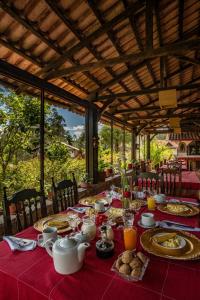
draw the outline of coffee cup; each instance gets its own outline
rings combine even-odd
[[[155,199],[157,203],[164,203],[166,198],[165,194],[158,194],[154,196],[154,200]]]
[[[37,237],[39,243],[45,244],[47,241],[48,240],[50,239],[55,241],[57,238],[57,228],[55,227],[46,227],[43,231],[41,235],[40,233]]]
[[[96,201],[95,204],[95,210],[100,212],[103,211],[104,211],[104,203],[101,201]]]
[[[145,226],[153,226],[155,224],[154,215],[155,214],[149,213],[143,213],[141,216],[141,223]]]

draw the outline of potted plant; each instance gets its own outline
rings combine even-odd
[[[88,189],[89,188],[91,188],[93,180],[94,179],[90,178],[88,173],[84,173],[81,179],[80,187]]]
[[[106,175],[106,174],[105,170],[107,166],[105,162],[103,160],[99,160],[98,165],[98,171],[99,181],[101,182],[105,181]]]

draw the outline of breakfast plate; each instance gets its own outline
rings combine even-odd
[[[108,202],[106,198],[102,197],[101,198],[98,196],[89,196],[91,197],[87,197],[79,200],[79,204],[86,206],[90,206],[93,207],[97,201],[99,202],[103,202],[104,205],[108,205]]]
[[[159,204],[156,208],[162,212],[173,215],[179,216],[183,216],[187,217],[194,216],[198,214],[199,214],[199,208],[193,205],[186,204],[180,203],[170,203],[170,202],[163,204]]]
[[[177,230],[173,230],[161,228],[154,228],[146,231],[142,234],[140,238],[140,242],[144,250],[156,256],[172,259],[181,260],[187,260],[200,259],[200,240],[194,235],[190,233],[182,231]]]
[[[142,207],[146,205],[147,205],[147,201],[145,200],[136,199],[131,201],[130,202],[130,209],[138,210]]]
[[[68,221],[70,214],[68,213],[64,213],[66,214],[57,214],[49,216],[39,220],[34,224],[34,228],[38,231],[41,232],[47,227],[56,227],[58,233],[63,233],[71,230],[71,228]]]
[[[108,209],[106,213],[106,215],[107,215],[109,219],[114,219],[118,217],[122,217],[124,212],[125,211],[121,208],[116,208],[112,207]]]

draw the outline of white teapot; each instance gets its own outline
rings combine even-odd
[[[54,266],[56,271],[61,274],[65,274],[65,275],[74,273],[78,271],[82,266],[84,261],[85,251],[90,245],[89,243],[83,243],[73,238],[64,237],[66,238],[59,239],[54,242],[50,241],[50,240],[46,242],[45,246],[47,251],[49,255],[53,257]]]

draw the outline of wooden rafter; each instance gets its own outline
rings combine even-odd
[[[167,119],[176,117],[185,118],[195,118],[195,117],[200,119],[200,114],[186,114],[180,113],[182,114],[170,114],[162,115],[146,116],[134,117],[130,118],[126,118],[126,120],[135,120],[133,119],[140,120],[152,120],[163,119]]]
[[[146,50],[152,50],[153,48],[153,14],[154,0],[146,0],[146,5],[145,16],[146,16],[145,20],[146,38]]]
[[[0,2],[0,7],[27,29],[33,34],[38,37],[38,38],[52,49],[58,54],[62,55],[63,54],[63,50],[55,41],[50,38],[48,33],[42,31],[38,25],[37,22],[33,22],[28,19],[23,13],[12,4],[4,0],[3,0],[1,1]],[[88,94],[88,91],[80,86],[80,85],[70,79],[65,80],[64,76],[63,80],[68,83],[82,91],[84,93]],[[25,50],[18,46],[17,42],[16,44],[17,46],[15,52],[22,56],[23,56],[24,52],[30,52],[29,50]],[[42,70],[45,66],[45,63],[41,61],[40,57],[36,57],[35,60],[30,61],[34,64],[40,61],[40,67]],[[98,82],[88,73],[85,75],[88,77],[98,85],[100,86]],[[73,64],[77,64],[76,63],[72,56],[68,58],[69,62]],[[12,47],[14,43],[10,41],[7,44],[7,48]],[[39,70],[38,75],[41,74]],[[30,60],[30,54],[28,59]]]
[[[92,10],[99,22],[100,22],[101,26],[106,22],[98,9],[98,3],[94,0],[90,0],[88,3],[88,4]],[[109,38],[119,55],[123,55],[123,53],[120,47],[116,41],[112,28],[111,28],[106,32]],[[112,102],[108,101],[106,104],[105,102],[101,110],[101,113],[104,113],[109,106]],[[129,91],[129,90],[123,82],[119,81],[118,83],[127,91]],[[135,97],[135,101],[141,106],[141,104],[139,100]],[[113,76],[113,74],[112,70],[109,70],[113,77],[115,78],[116,75]],[[129,66],[127,63],[126,66],[128,69],[129,71]],[[120,98],[119,101],[120,103]]]
[[[73,33],[80,42],[86,41],[86,42],[85,46],[92,55],[98,60],[102,59],[101,55],[98,53],[92,45],[91,42],[88,41],[86,36],[83,35],[76,27],[76,25],[67,15],[59,6],[59,5],[54,2],[53,2],[50,0],[45,0],[49,6],[57,15],[64,23]],[[111,68],[109,67],[105,67],[106,71],[113,77],[115,77],[115,75]],[[120,83],[123,89],[124,89],[127,91],[128,91],[125,85],[126,84]],[[113,94],[111,90],[107,89],[107,91],[111,94]],[[93,78],[95,77],[88,73],[86,74],[90,76]],[[96,78],[94,79],[97,81],[98,81]],[[102,109],[105,110],[105,108]]]
[[[175,57],[179,60],[184,62],[188,62],[194,65],[200,65],[200,60],[191,58],[189,57],[176,55],[172,55]]]
[[[84,64],[82,65],[66,68],[60,69],[62,70],[54,71],[50,72],[46,79],[50,79],[65,76],[67,73],[68,77],[71,74],[88,70],[93,70],[100,67],[112,66],[121,63],[130,62],[138,62],[142,61],[146,59],[152,59],[152,58],[164,56],[171,55],[194,49],[199,49],[200,47],[200,38],[196,38],[198,39],[195,39],[184,41],[179,42],[161,47],[159,48],[137,53],[120,56],[115,58],[99,60],[98,62]]]
[[[73,47],[69,50],[65,52],[62,56],[55,61],[51,63],[46,67],[42,70],[47,73],[50,70],[58,68],[66,61],[69,56],[70,55],[74,54],[80,50],[87,45],[88,42],[92,42],[100,36],[105,33],[111,28],[120,22],[121,22],[126,19],[129,15],[138,13],[139,12],[143,9],[144,9],[144,5],[142,3],[138,2],[132,5],[130,9],[126,10],[115,17],[112,20],[107,22],[102,26],[94,32],[89,35],[88,35],[86,40],[84,40]]]
[[[138,112],[144,111],[144,108],[142,107],[138,107],[140,108],[130,109],[116,110],[114,113],[114,115],[121,114],[125,114],[129,113]],[[182,104],[178,105],[176,109],[191,108],[200,108],[200,101],[199,103],[189,104]],[[157,111],[161,111],[161,108],[158,106],[154,106],[150,107],[146,107],[145,110],[145,111],[149,111],[153,110]],[[181,98],[182,101],[183,99],[188,97],[188,95],[186,96]],[[196,101],[199,101],[200,99],[200,98],[197,98]]]
[[[200,88],[200,83],[197,83],[193,84],[186,84],[182,86],[173,86],[166,88],[151,88],[153,89],[145,88],[146,89],[131,92],[119,93],[113,95],[109,95],[99,96],[96,98],[94,102],[102,101],[109,99],[113,99],[117,98],[134,96],[141,95],[151,94],[155,94],[159,92],[159,91],[163,91],[173,89],[175,89],[179,91],[181,90],[198,89]],[[198,80],[200,80],[200,77],[198,77]]]

